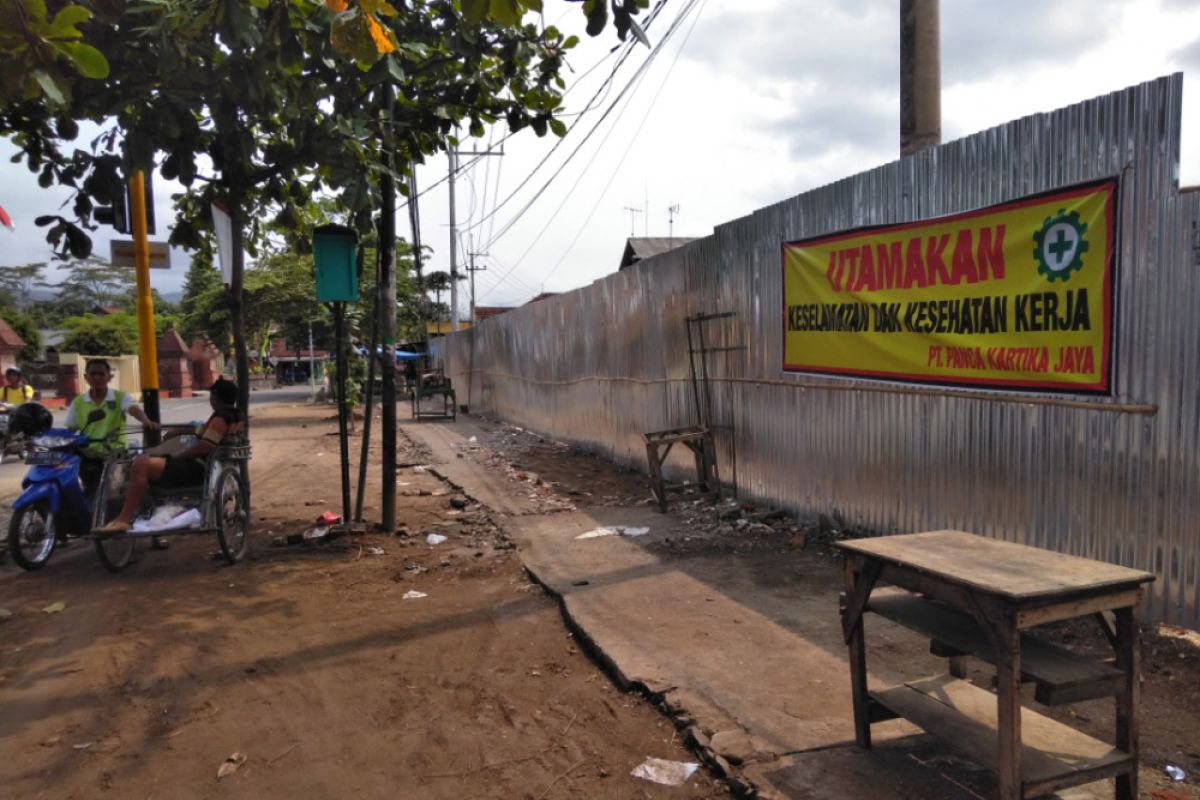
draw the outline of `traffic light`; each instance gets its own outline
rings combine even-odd
[[[114,204],[109,206],[97,206],[93,208],[92,215],[95,222],[104,225],[110,225],[119,233],[126,234],[130,232],[128,208],[128,193],[126,191],[121,193]]]

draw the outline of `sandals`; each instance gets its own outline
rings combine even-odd
[[[101,527],[93,530],[93,534],[99,536],[114,536],[128,532],[131,526],[131,523],[114,520]]]

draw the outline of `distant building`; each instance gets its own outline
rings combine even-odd
[[[105,305],[96,305],[91,308],[90,313],[101,316],[109,316],[119,314],[126,313],[124,309],[113,306]]]
[[[513,307],[483,306],[475,306],[475,316],[474,323],[477,324],[485,320],[513,310]]]
[[[0,319],[0,372],[6,369],[17,366],[17,355],[25,346],[25,342],[5,320]]]
[[[665,253],[693,241],[699,237],[632,237],[627,239],[625,248],[620,262],[618,271],[623,270],[644,259]]]

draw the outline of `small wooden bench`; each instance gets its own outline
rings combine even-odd
[[[1022,681],[1036,683],[1035,700],[1048,706],[1069,704],[1091,699],[1116,696],[1121,690],[1124,675],[1120,670],[1077,654],[1029,633],[1020,633],[1020,665]],[[995,666],[996,656],[984,633],[970,615],[942,603],[899,590],[879,589],[870,598],[866,609],[931,638],[931,653],[949,657],[972,655]]]
[[[702,426],[687,427],[644,433],[643,438],[646,445],[652,492],[662,512],[667,510],[667,492],[693,488],[720,500],[720,484],[717,472],[715,449],[711,430]],[[681,444],[693,452],[697,477],[695,481],[667,482],[662,473],[662,466],[675,443]]]

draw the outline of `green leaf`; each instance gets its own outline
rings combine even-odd
[[[515,26],[519,24],[521,19],[522,11],[518,4],[517,0],[490,0],[489,11],[489,16],[494,20],[504,25]]]
[[[270,0],[251,0],[251,4],[256,8],[264,10],[268,8],[270,4]]]
[[[489,5],[489,0],[462,0],[462,7],[464,16],[468,22],[474,25],[479,24],[483,19]]]
[[[563,49],[568,49],[573,48],[578,45],[579,41],[579,37],[575,35],[571,35],[564,41],[562,45]]]
[[[74,42],[56,44],[57,49],[67,55],[81,74],[88,78],[99,80],[107,78],[109,74],[109,64],[101,52],[90,45]]]
[[[402,82],[406,80],[406,75],[402,67],[396,58],[389,53],[386,58],[388,74],[397,82]]]
[[[78,24],[86,21],[92,17],[92,12],[83,6],[71,5],[65,7],[56,14],[48,30],[48,38],[81,38],[82,34],[75,28]]]
[[[47,97],[52,103],[59,104],[65,104],[65,97],[59,87],[51,76],[43,70],[39,69],[34,71],[34,77],[37,83]]]
[[[568,129],[564,122],[556,118],[551,118],[549,121],[549,125],[554,134],[560,138],[566,136]]]

